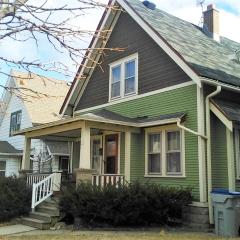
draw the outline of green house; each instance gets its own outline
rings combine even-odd
[[[194,218],[194,211],[204,213],[200,220],[195,220],[195,225],[213,223],[211,197],[211,191],[219,187],[233,191],[240,190],[240,124],[240,63],[238,55],[240,44],[219,35],[219,12],[210,4],[204,14],[204,27],[199,27],[160,10],[149,7],[149,1],[129,0],[112,0],[103,15],[88,51],[78,71],[61,109],[62,120],[23,130],[17,133],[25,135],[25,145],[22,170],[30,170],[29,158],[32,139],[38,138],[70,142],[72,155],[69,164],[69,174],[75,173],[76,180],[90,180],[93,184],[102,185],[109,183],[116,184],[120,181],[131,181],[152,182],[166,186],[191,188],[194,200],[188,213]]]

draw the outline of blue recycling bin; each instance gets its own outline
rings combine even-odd
[[[222,236],[233,237],[239,236],[240,232],[240,192],[232,192],[228,190],[222,189],[214,189],[211,194],[213,205],[214,211],[215,229],[215,233]]]

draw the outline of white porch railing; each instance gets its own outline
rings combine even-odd
[[[41,181],[45,178],[49,176],[51,174],[41,174],[35,173],[37,174],[32,173],[28,173],[27,176],[27,185],[30,186],[31,186],[35,183],[37,183]]]
[[[118,185],[123,185],[124,183],[124,175],[110,174],[103,174],[97,175],[99,174],[94,174],[92,177],[92,184],[95,186],[99,186],[103,187],[110,184],[111,185],[116,185],[114,186],[118,187]]]
[[[61,173],[59,172],[55,172],[57,173],[53,173],[47,176],[38,182],[32,184],[32,207],[31,205],[32,211],[34,211],[35,207],[48,198],[56,191],[60,191],[61,179]]]

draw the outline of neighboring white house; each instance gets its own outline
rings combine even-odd
[[[13,71],[11,75],[14,76],[9,78],[6,84],[6,88],[9,88],[15,92],[6,91],[5,89],[0,100],[0,176],[6,176],[17,175],[21,167],[22,152],[24,141],[24,136],[11,136],[13,132],[22,129],[45,123],[52,122],[60,119],[59,111],[65,97],[69,89],[69,84],[65,81],[56,80],[32,74]],[[33,170],[39,172],[47,172],[59,170],[67,171],[69,164],[69,157],[70,147],[68,143],[61,140],[46,141],[43,139],[32,139],[31,159]]]

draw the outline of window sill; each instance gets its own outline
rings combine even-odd
[[[108,103],[109,101],[109,103],[112,102],[124,101],[126,99],[131,99],[133,97],[139,95],[137,93],[133,93],[131,94],[125,95],[122,97],[117,97],[109,99]]]
[[[143,176],[146,178],[186,178],[186,176],[184,175],[150,175],[148,174]]]

